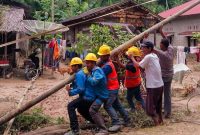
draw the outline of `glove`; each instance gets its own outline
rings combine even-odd
[[[89,73],[89,72],[86,66],[85,68],[84,66],[83,71],[87,76]]]

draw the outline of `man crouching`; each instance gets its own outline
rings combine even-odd
[[[69,96],[74,96],[79,94],[79,97],[69,103],[67,108],[70,122],[70,125],[71,131],[67,133],[64,134],[67,135],[79,135],[80,133],[78,121],[77,117],[76,110],[87,120],[93,123],[93,121],[89,113],[89,109],[95,99],[95,97],[93,93],[93,91],[87,92],[85,92],[89,90],[88,89],[85,84],[86,84],[86,76],[82,69],[82,67],[83,63],[81,59],[77,57],[76,57],[71,60],[70,65],[72,69],[73,73],[75,73],[75,79],[72,83],[72,89],[68,84],[66,87],[67,92],[68,90]]]
[[[100,130],[99,131],[96,135],[107,135],[108,133],[108,132],[103,119],[100,113],[99,114],[99,109],[100,109],[102,105],[106,103],[109,95],[109,93],[106,86],[106,77],[102,69],[101,68],[96,66],[97,58],[95,54],[91,53],[89,53],[85,58],[85,60],[88,71],[87,79],[86,84],[89,87],[94,91],[96,98],[94,102],[92,104],[89,110],[91,116],[93,120]]]

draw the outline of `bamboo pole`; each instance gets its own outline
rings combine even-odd
[[[51,11],[52,22],[54,22],[54,8],[55,8],[54,4],[54,0],[52,0]]]
[[[63,81],[46,92],[32,100],[28,102],[19,108],[15,110],[14,110],[0,118],[0,125],[5,123],[7,122],[16,116],[22,113],[28,109],[35,105],[41,101],[45,99],[56,92],[60,89],[64,87],[67,84],[73,81],[74,77],[74,74],[67,79]],[[171,21],[177,17],[190,9],[194,7],[200,3],[200,0],[198,0],[193,3],[185,8],[181,10],[175,14],[167,18],[159,23],[155,25],[128,41],[114,49],[111,53],[111,55],[117,54],[122,51],[127,49],[128,48],[134,43],[141,39],[147,33],[149,33],[159,28],[165,24]]]

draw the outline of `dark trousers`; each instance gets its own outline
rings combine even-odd
[[[160,117],[161,119],[162,115],[162,99],[163,91],[163,87],[158,87],[160,88],[147,88],[146,106],[146,110],[147,114],[148,115],[152,117]]]
[[[106,126],[105,125],[104,120],[102,116],[99,112],[99,110],[104,103],[106,103],[106,100],[102,100],[97,98],[92,104],[89,110],[91,116],[94,122],[100,129],[107,130]]]
[[[139,84],[139,86],[132,88],[127,88],[127,94],[126,98],[130,107],[132,108],[130,109],[135,109],[135,105],[133,101],[133,97],[135,97],[135,99],[141,103],[143,109],[145,109],[144,101],[141,95],[140,86]]]
[[[164,111],[165,115],[170,115],[171,113],[171,85],[173,77],[163,77],[162,80],[163,78],[164,86]]]
[[[119,121],[118,115],[116,111],[118,111],[122,117],[123,117],[125,122],[128,122],[129,120],[128,114],[123,107],[120,102],[118,97],[118,93],[111,93],[109,94],[109,98],[106,103],[105,105],[104,103],[104,108],[107,112],[110,117],[111,117],[112,121],[112,125],[119,125],[120,123],[120,119]]]
[[[90,117],[89,109],[93,102],[91,101],[87,101],[79,97],[79,98],[76,99],[72,101],[68,104],[68,112],[70,123],[70,128],[74,131],[75,131],[79,130],[79,126],[77,117],[76,110],[77,108],[77,110],[81,115],[83,117],[87,120],[93,123],[93,120],[91,116]]]

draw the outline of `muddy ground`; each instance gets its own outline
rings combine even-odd
[[[143,135],[199,135],[200,133],[200,100],[199,96],[194,97],[189,103],[189,108],[191,112],[189,114],[187,111],[187,102],[190,97],[196,94],[200,93],[200,88],[196,88],[196,84],[191,78],[197,81],[200,79],[200,68],[199,64],[192,59],[188,61],[188,64],[192,71],[192,72],[188,73],[186,78],[184,80],[182,85],[178,84],[177,82],[173,82],[172,101],[172,108],[173,114],[171,120],[164,120],[164,125],[155,127],[138,129],[132,128],[126,128],[122,129],[122,132],[116,134],[122,135],[126,134]],[[30,81],[25,81],[23,77],[14,77],[10,79],[0,79],[0,116],[2,116],[11,110],[15,108],[18,101],[19,101],[23,94],[30,84]],[[71,101],[73,98],[69,97],[65,89],[61,89],[61,90],[54,94],[35,106],[37,108],[42,108],[45,114],[55,118],[64,117],[67,122],[68,118],[66,109],[67,103]],[[35,97],[48,90],[53,86],[54,86],[64,79],[67,75],[64,77],[58,73],[54,74],[55,79],[52,79],[51,72],[48,70],[46,70],[43,76],[38,79],[35,83],[32,90],[29,91],[23,103],[29,101]],[[190,93],[187,97],[183,97],[187,90],[189,92],[192,86],[193,88]]]

